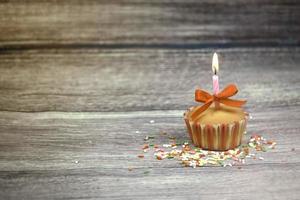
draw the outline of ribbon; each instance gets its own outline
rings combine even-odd
[[[229,84],[231,85],[226,86],[222,91],[215,95],[212,95],[205,91],[204,90],[198,89],[195,91],[195,99],[197,102],[201,102],[205,104],[200,107],[197,107],[191,116],[192,118],[193,119],[203,112],[207,109],[208,109],[210,105],[214,102],[218,102],[226,105],[236,107],[240,107],[247,102],[245,101],[247,100],[240,100],[230,99],[228,98],[236,94],[238,91],[237,87],[233,84]]]

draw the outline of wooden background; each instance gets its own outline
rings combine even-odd
[[[91,1],[67,0],[63,1],[1,0],[0,8],[0,199],[212,199],[300,199],[300,161],[299,154],[300,135],[300,67],[300,2],[295,0],[230,0],[199,0],[170,0]],[[239,86],[240,91],[237,97],[249,99],[246,108],[254,118],[249,122],[247,138],[251,133],[259,133],[267,138],[276,140],[278,144],[276,150],[265,153],[265,161],[249,162],[240,169],[216,167],[184,168],[176,161],[156,161],[150,153],[143,159],[137,158],[146,135],[158,135],[162,130],[180,139],[188,139],[182,117],[183,111],[193,104],[193,91],[200,86],[211,91],[211,58],[214,51],[220,54],[220,72],[221,86],[233,82]],[[157,137],[160,144],[166,141]],[[153,124],[148,122],[155,119]]]

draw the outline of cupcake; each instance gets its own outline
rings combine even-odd
[[[222,91],[216,95],[210,95],[209,93],[202,90],[196,90],[195,100],[206,104],[189,108],[184,114],[184,118],[190,138],[196,147],[197,146],[203,149],[212,150],[218,150],[222,151],[236,148],[241,144],[246,127],[248,115],[241,107],[246,101],[229,99],[229,97],[237,93],[237,89],[235,85],[229,85]]]

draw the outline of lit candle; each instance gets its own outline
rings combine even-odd
[[[213,57],[212,64],[213,78],[212,76],[213,82],[213,92],[215,95],[219,93],[219,81],[218,76],[217,74],[219,70],[218,57],[217,53],[214,53]],[[215,107],[217,108],[219,107],[219,103],[217,102],[215,102]]]

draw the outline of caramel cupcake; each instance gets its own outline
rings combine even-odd
[[[201,106],[192,107],[184,113],[184,118],[188,131],[190,137],[195,146],[209,150],[219,150],[223,151],[235,148],[241,144],[246,127],[248,115],[240,106],[247,102],[245,101],[229,99],[229,97],[237,93],[237,89],[235,85],[228,85],[223,91],[216,95],[212,95],[202,90],[196,90],[196,101],[206,103]]]

